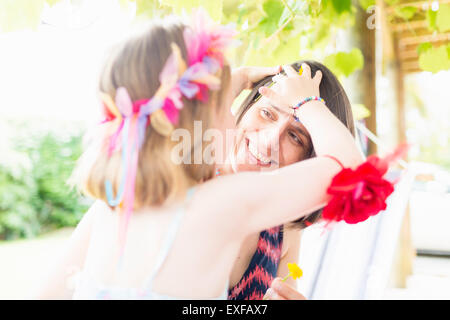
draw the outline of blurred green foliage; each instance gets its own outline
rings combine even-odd
[[[327,57],[321,55],[325,47],[334,41],[337,30],[352,27],[354,19],[354,15],[358,6],[365,10],[377,4],[375,0],[250,0],[243,1],[235,0],[117,0],[121,6],[136,5],[136,18],[145,18],[160,17],[170,13],[190,12],[194,8],[201,6],[207,10],[213,19],[226,23],[232,22],[237,25],[243,45],[234,52],[234,65],[273,65],[290,63],[302,57],[323,60]],[[62,0],[0,0],[0,31],[6,32],[30,28],[34,29],[39,25],[41,14],[45,7],[50,7],[63,2]],[[438,33],[444,33],[450,30],[450,4],[441,3],[437,9],[430,9],[426,11],[427,22],[430,29]],[[442,55],[444,49],[436,48],[436,50],[421,53],[424,57],[420,66],[423,70],[434,72],[449,69],[450,55]],[[389,19],[401,19],[408,23],[423,12],[416,7],[400,5],[400,0],[385,0],[386,5],[395,6]],[[333,61],[334,72],[347,76],[348,70],[358,70],[359,60],[351,60],[345,54],[336,56],[326,61]],[[72,5],[81,4],[84,0],[70,0]]]
[[[329,56],[325,58],[324,62],[336,75],[341,76],[341,75],[348,76],[357,70],[362,68],[364,63],[364,59],[362,54],[360,50],[355,48],[350,52],[339,52],[335,54]]]
[[[206,9],[212,18],[223,23],[234,23],[239,31],[241,46],[230,53],[231,60],[235,66],[246,65],[270,66],[291,63],[300,59],[313,58],[318,61],[325,59],[325,47],[334,47],[338,30],[351,27],[353,23],[356,6],[361,5],[365,7],[374,3],[374,0],[361,0],[357,1],[347,0],[251,0],[244,1],[233,0],[116,0],[123,7],[131,5],[136,7],[136,19],[145,19],[164,16],[171,13],[179,14],[184,12],[188,13],[193,9],[199,7]],[[46,8],[62,4],[62,0],[2,0],[0,7],[0,30],[5,32],[29,28],[36,28],[39,23],[39,17],[42,11]],[[338,73],[347,75],[347,70],[358,70],[357,66],[352,59],[345,59],[345,55],[336,55],[333,66]],[[81,5],[84,0],[75,1],[71,0],[71,6]],[[33,6],[29,5],[30,1],[34,2]]]
[[[444,44],[436,46],[433,46],[429,43],[423,43],[417,47],[419,55],[419,67],[423,70],[435,73],[442,70],[446,70],[450,69],[450,44]],[[438,10],[429,9],[427,12],[426,17],[428,28],[436,34],[446,32],[450,30],[450,4],[440,4]]]
[[[432,72],[437,72],[443,69],[450,69],[450,44],[434,47],[429,43],[423,43],[418,47],[419,57],[419,66],[424,70]]]
[[[79,133],[71,133],[54,131],[27,129],[28,124],[16,124],[9,128],[20,134],[12,139],[13,143],[8,151],[3,150],[3,155],[0,164],[0,239],[8,240],[25,237],[32,237],[47,231],[66,226],[76,226],[89,204],[87,200],[82,198],[76,191],[71,189],[66,183],[72,172],[76,161],[81,154],[81,137]]]

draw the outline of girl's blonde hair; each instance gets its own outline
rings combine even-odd
[[[150,126],[146,129],[145,140],[139,153],[138,165],[136,177],[134,208],[152,205],[162,205],[167,199],[182,196],[189,187],[213,177],[213,166],[205,163],[195,165],[193,159],[197,149],[205,146],[202,137],[194,137],[193,131],[194,121],[201,121],[203,130],[211,126],[213,112],[219,113],[221,103],[230,81],[230,68],[226,64],[220,71],[221,86],[219,90],[209,92],[209,99],[205,104],[196,99],[190,100],[183,98],[184,107],[179,114],[179,122],[177,127],[187,129],[191,135],[189,164],[175,164],[171,159],[171,152],[176,143],[169,137],[161,135]],[[185,27],[180,21],[167,19],[163,22],[154,22],[145,33],[128,40],[117,48],[105,64],[100,77],[99,90],[114,98],[118,87],[125,87],[132,101],[152,98],[159,86],[159,76],[166,61],[172,51],[171,44],[175,43],[180,49],[184,61],[188,64],[188,57],[183,34]],[[105,181],[111,181],[115,195],[117,194],[123,165],[120,151],[108,156],[106,136],[111,132],[111,123],[104,123],[92,139],[88,148],[81,158],[72,179],[84,193],[107,202],[105,190]]]

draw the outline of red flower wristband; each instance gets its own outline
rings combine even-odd
[[[322,213],[323,219],[330,222],[344,220],[346,223],[353,224],[364,221],[370,217],[375,215],[381,211],[386,209],[386,200],[390,194],[394,191],[393,183],[383,178],[388,169],[389,163],[401,157],[407,149],[406,145],[399,147],[394,153],[382,159],[377,156],[371,156],[363,163],[354,170],[350,168],[344,168],[342,164],[335,158],[331,156],[326,156],[338,162],[342,169],[333,179],[327,191],[332,197],[328,203],[324,208]]]

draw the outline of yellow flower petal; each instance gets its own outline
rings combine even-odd
[[[302,269],[296,264],[294,263],[288,263],[288,268],[290,272],[291,277],[292,276],[294,280],[299,278],[302,277],[303,273]]]

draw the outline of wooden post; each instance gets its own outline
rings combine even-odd
[[[357,36],[360,49],[361,49],[364,59],[364,65],[363,70],[359,72],[358,79],[361,101],[370,112],[371,114],[366,120],[366,127],[375,134],[377,134],[376,115],[377,117],[376,108],[376,53],[375,28],[369,28],[367,22],[370,17],[370,14],[366,12],[358,6],[356,17]],[[369,142],[368,151],[369,155],[377,152],[377,147],[373,142]]]
[[[397,124],[396,128],[397,132],[397,142],[402,143],[406,142],[406,127],[405,104],[404,72],[402,68],[400,56],[400,51],[398,38],[394,37],[394,66],[395,78],[396,100],[397,108],[396,112],[397,120]]]
[[[396,287],[403,288],[407,288],[407,280],[409,276],[413,274],[413,264],[416,253],[412,241],[409,204],[408,203],[403,221],[399,241],[397,261],[395,269],[396,271],[395,283]],[[405,94],[404,71],[402,67],[400,55],[400,45],[397,37],[394,35],[393,39],[394,55],[393,67],[394,71],[394,85],[396,97],[396,123],[397,143],[403,143],[407,142],[406,133]]]

